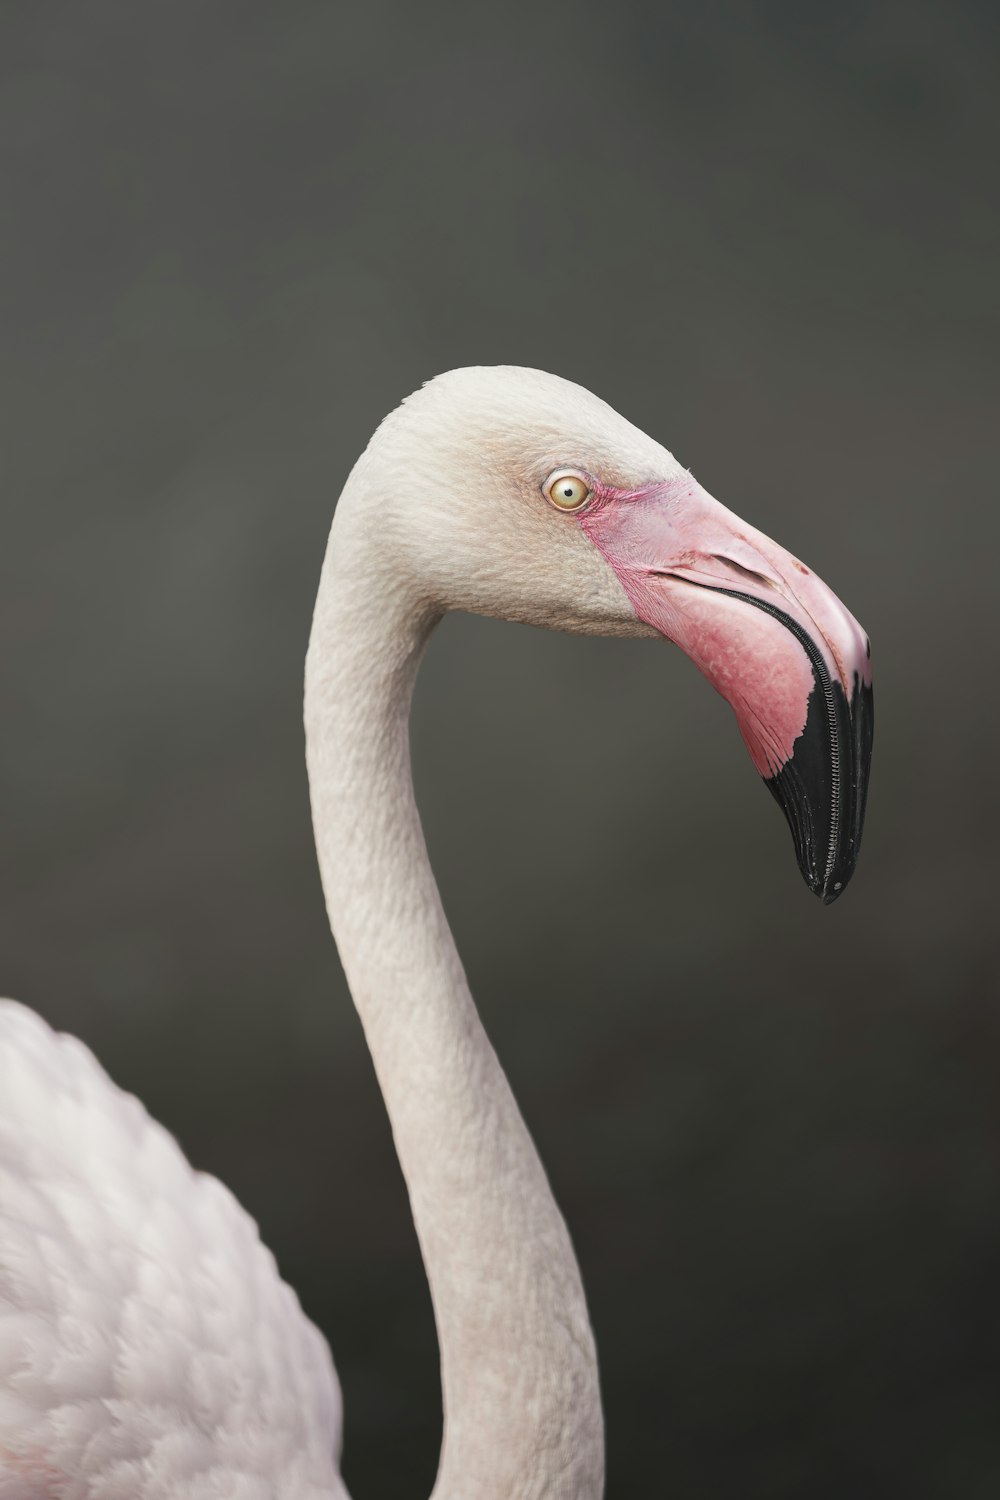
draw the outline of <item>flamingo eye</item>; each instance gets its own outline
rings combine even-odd
[[[565,511],[579,511],[592,496],[589,482],[580,474],[570,471],[560,471],[548,477],[542,490],[549,501],[558,509]]]

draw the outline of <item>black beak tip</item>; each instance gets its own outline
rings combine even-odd
[[[803,847],[796,837],[796,854],[803,880],[810,890],[821,902],[825,907],[831,905],[842,896],[854,873],[855,861],[843,862],[824,879],[817,869],[811,858],[812,852],[808,843]],[[792,824],[793,838],[796,833],[796,826]]]
[[[844,872],[842,876],[828,881],[825,886],[821,885],[812,885],[811,888],[825,906],[831,905],[838,900],[843,893],[853,873],[853,865],[850,870]]]
[[[765,784],[782,808],[792,834],[799,868],[807,885],[826,907],[833,904],[844,892],[855,870],[862,837],[873,737],[873,705],[871,688],[856,681],[850,703],[837,682],[824,699],[818,690],[811,695],[806,726],[794,746],[791,758]]]

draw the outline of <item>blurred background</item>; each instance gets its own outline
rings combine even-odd
[[[325,920],[311,839],[301,737],[302,662],[324,541],[340,485],[378,420],[423,379],[456,364],[512,362],[578,379],[667,444],[711,492],[816,567],[861,619],[874,643],[878,728],[866,847],[849,896],[825,911],[800,882],[785,824],[754,774],[729,711],[678,652],[660,644],[562,638],[463,616],[445,621],[420,675],[413,733],[417,785],[433,860],[472,985],[572,1229],[589,1293],[604,1373],[610,1496],[646,1491],[686,1500],[880,1495],[976,1500],[1000,1493],[1000,1022],[997,1001],[996,489],[997,11],[975,3],[452,4],[67,2],[4,7],[0,147],[3,220],[0,566],[0,987],[79,1036],[245,1203],[334,1349],[346,1403],[345,1477],[358,1498],[429,1493],[440,1441],[440,1401],[431,1307],[381,1101]]]

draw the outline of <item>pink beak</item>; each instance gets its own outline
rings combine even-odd
[[[802,875],[826,905],[839,897],[853,873],[860,846],[872,749],[873,713],[869,643],[862,629],[830,589],[798,560],[717,502],[690,477],[686,476],[632,493],[595,488],[593,500],[579,516],[579,525],[615,571],[639,617],[678,644],[733,707],[752,760],[788,818]]]

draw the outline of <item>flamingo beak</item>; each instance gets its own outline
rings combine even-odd
[[[810,889],[827,905],[840,897],[854,872],[862,835],[873,740],[873,707],[869,640],[834,593],[795,557],[730,512],[687,476],[634,493],[602,492],[578,522],[616,572],[638,616],[680,646],[733,708],[752,760],[787,817],[801,873]]]

